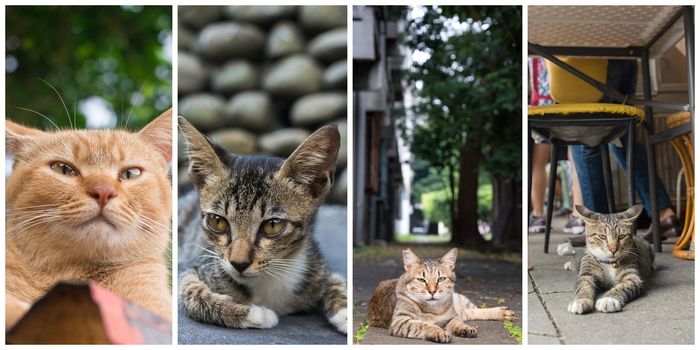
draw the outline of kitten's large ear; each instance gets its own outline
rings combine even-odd
[[[444,256],[440,258],[439,263],[449,268],[451,269],[449,270],[454,270],[456,264],[458,249],[456,248],[452,248],[451,250],[447,252]]]
[[[590,210],[582,205],[575,205],[576,210],[582,218],[586,221],[597,221],[599,220],[599,216],[600,214]]]
[[[326,194],[333,184],[337,157],[340,144],[340,135],[336,126],[324,126],[308,137],[292,154],[283,164],[276,176],[279,178],[288,178],[298,185],[302,186],[312,197],[316,198]]]
[[[215,181],[214,179],[221,176],[225,176],[226,172],[226,167],[222,159],[228,156],[222,148],[217,146],[202,134],[183,117],[179,115],[178,120],[179,127],[185,138],[188,150],[189,164],[189,174],[192,181],[195,186],[200,189],[209,182]]]
[[[643,207],[643,206],[639,204],[631,207],[625,211],[621,213],[621,219],[626,222],[629,223],[634,223],[635,221],[640,215],[642,213]]]
[[[22,153],[25,146],[33,142],[36,137],[40,137],[46,135],[46,133],[40,130],[28,127],[6,120],[5,125],[6,129],[5,134],[6,152],[11,155],[16,159],[22,157]]]
[[[402,251],[403,257],[404,268],[406,272],[410,271],[411,270],[420,264],[421,264],[421,262],[420,258],[416,255],[409,249],[406,249]]]
[[[139,132],[139,135],[146,139],[147,142],[154,146],[161,155],[165,158],[166,162],[170,162],[172,158],[172,108],[164,112],[158,117],[152,121]]]

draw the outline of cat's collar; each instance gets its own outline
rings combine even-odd
[[[619,265],[618,260],[601,259],[596,257],[596,259],[599,263],[603,264],[612,265],[613,268],[617,268]]]

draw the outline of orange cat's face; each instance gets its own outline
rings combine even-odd
[[[14,162],[12,173],[7,182],[7,217],[8,233],[20,249],[26,252],[61,248],[76,256],[98,259],[108,256],[128,256],[130,252],[136,253],[146,247],[163,246],[168,242],[169,223],[171,206],[171,185],[167,174],[171,151],[171,114],[167,112],[138,133],[123,131],[101,130],[97,131],[73,130],[46,132],[26,128],[7,121],[6,147]]]

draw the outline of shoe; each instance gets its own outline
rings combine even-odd
[[[661,233],[660,238],[662,242],[669,238],[676,237],[680,236],[681,231],[680,227],[680,223],[675,215],[671,215],[665,219],[660,221],[660,231]],[[653,232],[651,226],[647,233],[642,237],[650,243],[653,243]]]
[[[562,208],[555,211],[554,216],[557,217],[565,217],[570,215],[571,214],[571,210],[567,208]]]
[[[570,215],[568,220],[566,224],[563,229],[564,233],[573,234],[582,234],[585,230],[585,224],[582,218],[576,217],[572,215]]]
[[[531,216],[529,220],[528,228],[528,232],[531,233],[544,233],[545,231],[545,218],[540,216]]]
[[[570,237],[566,240],[570,242],[573,247],[582,247],[586,245],[586,239],[585,235],[582,235],[578,236]]]

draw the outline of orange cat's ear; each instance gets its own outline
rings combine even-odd
[[[222,148],[216,145],[203,135],[184,118],[181,115],[178,119],[178,124],[185,138],[188,150],[189,164],[189,174],[192,181],[195,186],[200,189],[204,187],[207,183],[214,183],[218,177],[226,176],[227,170],[224,159],[231,159],[233,156]]]
[[[277,175],[278,177],[287,178],[302,186],[315,198],[326,194],[333,184],[337,157],[340,145],[340,135],[336,126],[326,126],[319,129],[307,138],[292,154],[283,164]]]
[[[406,272],[410,271],[411,270],[417,266],[421,264],[421,262],[420,258],[416,255],[409,249],[406,249],[402,251],[403,257],[404,268]]]
[[[172,155],[172,109],[169,109],[151,122],[140,131],[139,134],[158,150],[167,162],[171,161]]]
[[[22,149],[28,144],[32,143],[34,138],[44,136],[46,134],[42,131],[37,129],[31,128],[7,120],[5,121],[6,129],[5,134],[6,152],[16,158],[21,157]]]
[[[454,270],[456,263],[458,250],[457,248],[453,248],[445,254],[439,261],[441,264],[449,268],[451,269],[449,270]]]

